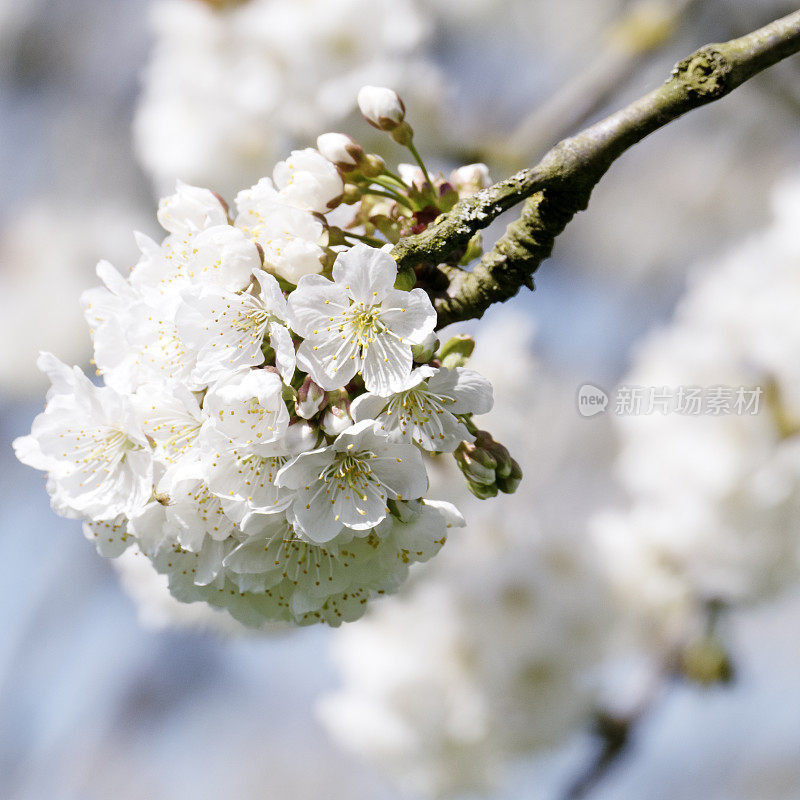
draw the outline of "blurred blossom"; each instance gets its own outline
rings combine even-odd
[[[412,0],[347,0],[333,4],[327,0],[252,0],[236,7],[217,10],[196,0],[155,0],[150,11],[156,42],[144,79],[144,89],[135,125],[136,144],[142,162],[160,190],[170,188],[176,178],[209,186],[226,195],[264,175],[282,149],[296,141],[308,142],[322,130],[338,127],[355,115],[357,89],[369,82],[392,86],[410,100],[420,115],[434,109],[440,94],[440,75],[423,52],[432,32],[427,13]]]
[[[136,213],[124,206],[111,201],[94,208],[42,199],[30,204],[6,225],[0,238],[0,389],[8,396],[24,397],[39,393],[48,383],[35,364],[40,350],[55,350],[71,362],[86,363],[90,357],[91,346],[79,304],[80,293],[94,280],[94,266],[101,255],[112,258],[118,263],[130,263],[136,249],[131,231],[140,221]]]
[[[658,414],[615,417],[621,441],[619,475],[631,498],[626,508],[600,515],[596,522],[597,535],[608,551],[623,593],[646,598],[655,612],[690,616],[701,604],[716,601],[728,604],[759,601],[798,580],[800,500],[800,324],[796,310],[800,304],[800,240],[796,233],[800,214],[800,179],[785,182],[774,194],[771,226],[739,242],[716,261],[699,266],[673,321],[644,342],[624,383],[637,385],[730,386],[762,386],[764,394],[758,414]]]
[[[524,320],[506,316],[497,324],[484,329],[471,364],[496,380],[498,403],[488,418],[494,430],[514,443],[527,478],[520,493],[487,503],[466,496],[460,501],[469,527],[453,533],[438,561],[419,573],[406,596],[381,602],[363,622],[338,632],[333,654],[342,673],[343,687],[323,700],[320,711],[328,728],[343,745],[375,761],[405,787],[431,797],[491,788],[502,776],[511,759],[559,744],[589,720],[596,698],[600,663],[608,656],[611,638],[608,597],[596,565],[596,554],[584,535],[583,522],[595,499],[607,491],[608,436],[602,425],[587,429],[572,407],[572,391],[544,371],[526,349]],[[437,488],[452,496],[458,481],[442,469]]]

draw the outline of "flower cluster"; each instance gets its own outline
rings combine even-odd
[[[355,163],[340,167],[317,149],[296,150],[267,177],[237,196],[234,216],[212,191],[184,184],[159,204],[158,219],[168,234],[161,244],[139,234],[140,258],[126,279],[105,261],[97,269],[104,286],[87,291],[82,299],[94,346],[94,361],[104,387],[47,353],[38,362],[52,382],[45,411],[35,419],[31,434],[15,441],[20,460],[47,473],[53,508],[62,515],[80,518],[102,554],[115,557],[132,544],[166,575],[175,598],[223,606],[243,623],[256,626],[275,619],[336,624],[360,616],[369,597],[395,590],[413,562],[425,561],[440,549],[451,526],[464,524],[454,506],[426,499],[428,455],[453,452],[476,438],[471,417],[492,408],[492,386],[477,373],[464,367],[463,347],[437,347],[435,311],[425,288],[405,286],[384,240],[375,239],[375,196],[387,234],[397,236],[430,215],[445,179],[410,187],[348,138],[346,149]],[[364,115],[403,107],[392,91],[372,87]],[[404,111],[384,129],[403,128],[407,145],[416,156]],[[341,140],[329,133],[320,139],[322,149]],[[354,220],[343,229],[332,224],[335,215]],[[356,202],[341,207],[345,193]]]

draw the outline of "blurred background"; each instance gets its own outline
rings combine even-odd
[[[41,349],[89,369],[90,340],[77,303],[101,256],[123,269],[135,261],[134,229],[156,236],[155,203],[180,178],[232,196],[270,172],[275,161],[329,129],[348,133],[393,161],[402,155],[358,117],[354,96],[365,82],[399,90],[428,163],[446,173],[458,164],[485,160],[495,180],[537,159],[557,140],[659,84],[678,60],[703,44],[739,36],[797,7],[781,0],[269,0],[0,0],[0,467],[3,493],[0,550],[0,797],[15,800],[404,797],[593,798],[600,800],[789,800],[800,797],[800,501],[797,449],[800,273],[800,62],[797,56],[643,142],[614,165],[528,290],[466,329],[479,340],[474,366],[494,381],[498,403],[485,426],[510,446],[527,473],[518,495],[481,503],[462,494],[449,474],[437,475],[439,497],[457,495],[469,523],[398,597],[381,600],[363,622],[254,635],[217,613],[172,602],[158,578],[134,564],[111,565],[80,534],[80,524],[54,516],[40,476],[16,462],[10,446],[42,408],[45,383],[34,364]],[[611,391],[622,385],[778,386],[778,398],[759,418],[675,424],[670,416],[582,418],[575,403],[579,386],[589,383]]]

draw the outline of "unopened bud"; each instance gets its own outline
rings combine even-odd
[[[482,163],[476,163],[457,168],[450,174],[450,182],[461,198],[472,195],[482,189],[491,185],[488,167]]]
[[[324,406],[327,398],[324,390],[308,376],[304,381],[297,393],[297,400],[295,404],[296,414],[304,419],[309,419],[316,415]]]
[[[477,484],[467,480],[467,487],[473,495],[480,499],[489,499],[498,495],[498,487],[494,484]]]
[[[511,468],[505,476],[498,476],[496,482],[498,488],[502,493],[511,494],[515,493],[521,482],[523,475],[521,468],[515,460],[511,458]]]
[[[498,492],[513,493],[518,487],[522,477],[522,470],[503,445],[495,441],[489,433],[477,429],[468,421],[468,427],[475,437],[474,442],[462,442],[454,453],[455,461],[466,478],[468,487],[473,494],[480,498],[495,497]]]
[[[435,333],[430,333],[425,338],[421,344],[415,345],[411,347],[413,360],[418,363],[423,364],[429,363],[432,360],[439,345],[439,340]]]
[[[328,408],[323,416],[320,426],[325,433],[330,436],[337,436],[353,424],[349,411],[350,402],[347,393],[343,390],[339,390],[328,394]]]
[[[489,453],[471,443],[463,442],[454,453],[457,464],[469,482],[489,485],[495,482],[495,475],[496,461]]]
[[[397,93],[389,88],[368,85],[361,88],[358,94],[357,100],[361,113],[370,124],[381,130],[390,132],[396,129],[403,123],[405,116],[405,106]]]
[[[465,334],[461,334],[453,337],[444,344],[438,354],[438,357],[444,367],[451,369],[464,366],[473,352],[475,347],[475,341],[472,337]]]
[[[350,172],[359,167],[366,157],[363,147],[345,134],[331,132],[320,135],[317,139],[317,148],[321,154],[344,172]]]

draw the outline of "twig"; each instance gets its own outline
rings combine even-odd
[[[602,121],[554,146],[535,167],[522,170],[509,178],[462,201],[419,234],[401,240],[392,251],[401,268],[441,263],[465,246],[476,232],[486,227],[503,212],[527,199],[523,213],[471,273],[452,268],[446,270],[450,285],[444,294],[435,298],[440,327],[453,322],[480,317],[492,303],[508,300],[524,285],[530,285],[532,274],[550,253],[555,239],[574,215],[587,207],[592,190],[618,156],[653,132],[693,109],[718,100],[764,69],[800,51],[800,10],[747,35],[721,44],[708,44],[678,64],[665,84]]]

